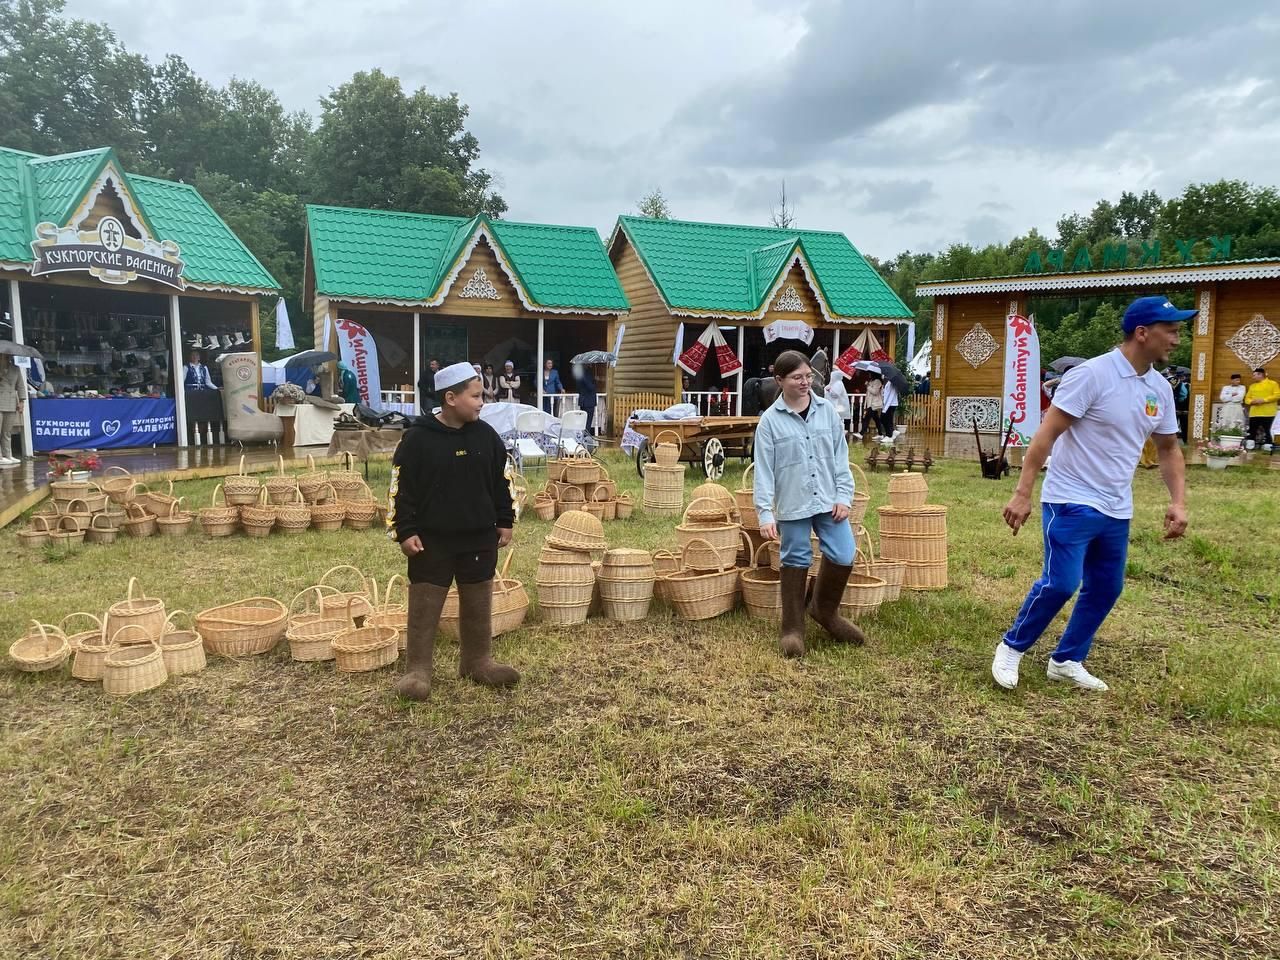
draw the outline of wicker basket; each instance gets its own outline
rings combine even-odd
[[[350,452],[343,452],[343,469],[335,470],[329,472],[328,482],[337,494],[339,500],[345,500],[350,499],[349,494],[365,485],[364,476],[354,468],[355,459]]]
[[[888,484],[888,495],[890,506],[901,509],[911,510],[922,506],[926,503],[928,492],[928,485],[923,475],[904,471],[891,477]]]
[[[904,574],[903,587],[910,590],[919,591],[929,591],[945,589],[948,585],[948,560],[927,562],[907,562]]]
[[[686,464],[679,464],[668,466],[655,463],[649,463],[644,469],[643,504],[646,511],[656,515],[679,515],[683,508]]]
[[[72,652],[77,652],[83,644],[88,643],[92,645],[95,640],[102,642],[103,638],[103,622],[93,614],[85,612],[75,612],[65,616],[57,627],[66,636]],[[93,623],[93,628],[76,632],[68,632],[68,623],[76,618],[84,618]]]
[[[855,620],[875,614],[879,609],[884,599],[886,585],[884,580],[856,570],[850,573],[839,607],[840,614],[848,619]]]
[[[734,495],[725,487],[715,482],[706,482],[694,488],[691,494],[690,504],[685,514],[686,521],[703,522],[720,520],[726,512],[732,522],[738,522],[738,505]],[[697,500],[711,500],[713,505],[697,504]]]
[[[740,572],[741,589],[744,602],[749,615],[754,618],[775,621],[780,621],[782,608],[781,593],[781,576],[780,571],[767,566],[759,566],[759,553],[766,548],[771,541],[766,541],[755,549],[749,559],[749,567]]]
[[[402,651],[407,648],[408,615],[407,602],[391,603],[393,588],[398,582],[402,590],[407,593],[407,585],[405,579],[399,573],[390,577],[387,583],[385,592],[380,600],[376,579],[370,578],[374,611],[369,616],[367,622],[377,626],[392,627],[398,631],[399,639],[399,646]]]
[[[261,490],[261,483],[258,477],[245,474],[245,458],[242,454],[239,464],[239,474],[224,477],[223,484],[225,501],[228,505],[243,506],[258,503]]]
[[[105,510],[110,500],[99,484],[89,480],[87,491],[79,499],[84,501],[90,513],[96,514]]]
[[[136,538],[144,538],[149,537],[156,533],[157,528],[156,517],[142,506],[133,502],[126,504],[126,515],[119,525],[121,530],[128,536]]]
[[[113,543],[117,539],[118,529],[105,512],[94,515],[89,527],[85,531],[85,539],[89,542],[105,544]]]
[[[159,641],[166,670],[170,677],[200,672],[208,664],[202,638],[193,623],[186,629],[180,629],[173,623],[174,617],[181,613],[191,619],[189,614],[181,610],[175,610],[167,615],[165,630]]]
[[[820,540],[816,534],[810,533],[811,561],[809,567],[809,575],[814,577],[818,574],[822,559]],[[781,568],[781,547],[780,540],[764,541],[769,555],[769,568],[779,572]]]
[[[866,514],[871,498],[870,485],[865,472],[857,463],[850,463],[851,469],[857,472],[860,482],[855,485],[854,493],[850,507],[850,522],[855,529],[864,523]]]
[[[604,615],[608,619],[620,622],[630,622],[644,619],[648,614],[654,594],[656,578],[652,557],[647,551],[634,549],[617,549],[606,552],[597,581]]]
[[[261,538],[268,537],[275,524],[277,513],[275,507],[267,503],[267,491],[259,486],[255,499],[256,503],[240,506],[240,523],[245,533],[252,537]],[[224,487],[224,494],[229,503],[231,496]]]
[[[515,551],[513,547],[508,553],[501,569],[493,582],[492,617],[492,636],[498,636],[518,628],[523,624],[530,605],[530,599],[522,582],[507,575]]]
[[[322,487],[312,504],[311,513],[311,525],[314,530],[325,532],[331,532],[341,529],[345,520],[346,512],[346,506],[338,499],[334,488],[326,482]]]
[[[885,582],[883,602],[892,602],[899,599],[904,581],[906,565],[903,561],[875,557],[869,532],[863,527],[858,527],[855,534],[859,547],[854,569],[858,572],[881,579]],[[861,547],[865,541],[865,552]]]
[[[128,490],[134,483],[132,476],[127,469],[117,466],[111,466],[104,469],[101,487],[111,501],[118,504],[122,504],[126,502]]]
[[[75,499],[83,498],[90,490],[91,482],[87,480],[58,479],[50,482],[51,498],[56,502],[61,502],[65,503]]]
[[[347,673],[368,672],[395,663],[399,654],[398,631],[392,627],[372,625],[356,626],[351,611],[358,598],[352,597],[347,612],[348,624],[331,642],[337,672]]]
[[[946,537],[897,535],[886,534],[882,530],[880,540],[881,555],[887,559],[915,563],[945,562],[948,557],[948,545]]]
[[[652,461],[662,466],[672,466],[678,463],[682,452],[683,444],[680,434],[673,430],[661,430],[654,436],[653,456]],[[661,438],[668,435],[675,439],[674,443],[665,442]]]
[[[191,530],[195,517],[193,513],[182,509],[183,497],[170,503],[166,516],[157,516],[156,520],[160,535],[171,537],[179,537],[187,535]]]
[[[617,519],[626,519],[630,518],[634,510],[634,500],[630,494],[623,493],[618,495],[615,501]]]
[[[534,512],[538,519],[545,521],[554,520],[556,513],[556,498],[551,492],[544,490],[536,494],[534,498]]]
[[[164,629],[166,620],[165,603],[159,598],[147,597],[138,586],[137,579],[132,576],[128,582],[126,598],[111,605],[107,610],[103,625],[106,636],[113,638],[120,629],[126,626],[137,626],[144,630],[147,637],[157,641]]]
[[[290,488],[287,501],[279,502],[276,507],[276,526],[283,533],[293,535],[304,533],[311,526],[312,507],[307,504],[296,484]]]
[[[74,518],[65,514],[58,518],[57,522],[50,529],[48,535],[51,544],[66,547],[84,542],[85,531]]]
[[[565,482],[579,485],[598,483],[602,476],[600,464],[589,454],[584,451],[578,455],[563,460],[563,471],[560,479]]]
[[[601,506],[601,519],[606,521],[615,519],[617,514],[616,485],[611,480],[607,483],[601,482],[596,484],[592,492],[590,501]]]
[[[146,509],[158,517],[168,515],[171,505],[178,500],[173,491],[173,483],[172,479],[166,479],[167,489],[166,493],[160,493],[153,490],[148,490],[136,497],[135,502],[139,503]]]
[[[334,616],[345,619],[357,619],[362,620],[374,612],[373,596],[370,585],[370,581],[360,569],[348,564],[342,564],[329,568],[316,585],[333,589],[333,594],[325,593],[320,599],[320,609],[326,618]],[[336,581],[339,575],[354,574],[355,589],[344,589],[331,582],[331,578]]]
[[[939,505],[926,505],[921,507],[906,509],[891,507],[882,507],[878,509],[880,534],[894,536],[923,536],[947,538],[947,519],[948,507]]]
[[[327,471],[316,471],[314,457],[308,453],[307,459],[308,468],[305,472],[298,475],[296,479],[297,486],[307,503],[314,504],[318,498],[322,487],[328,484],[329,475]]]
[[[366,530],[371,528],[377,513],[378,504],[368,485],[361,479],[358,484],[346,488],[345,492],[340,492],[345,512],[345,524],[349,529]]]
[[[602,522],[597,518],[579,509],[563,515],[557,519],[550,532],[544,540],[547,545],[563,550],[583,552],[603,551],[606,547]]]
[[[116,635],[112,639],[112,645],[103,659],[102,674],[103,692],[110,696],[123,697],[147,691],[165,683],[168,676],[161,645],[157,640],[151,639],[141,644],[120,645]],[[126,632],[129,628],[124,628],[120,633]]]
[[[301,591],[290,604],[285,636],[288,641],[292,660],[303,662],[315,662],[333,660],[332,640],[340,633],[348,628],[349,622],[345,617],[333,612],[326,613],[321,609],[320,601],[325,592],[336,593],[332,588],[314,586]],[[313,611],[308,601],[301,612],[294,612],[299,600],[307,601],[313,597],[316,605]]]
[[[692,501],[684,516],[684,522],[676,527],[677,540],[682,550],[684,569],[707,572],[721,569],[735,564],[742,533],[739,524],[731,521],[729,509],[711,498],[699,498]],[[719,519],[693,523],[689,519],[700,504],[703,517],[718,511]]]
[[[293,494],[297,487],[296,480],[286,474],[282,455],[278,455],[277,459],[278,463],[276,475],[268,478],[262,482],[262,486],[266,490],[269,502],[275,505],[291,502]]]
[[[255,597],[207,609],[196,616],[195,628],[203,638],[206,652],[229,657],[257,655],[269,652],[284,637],[289,609],[281,602],[268,597]]]
[[[9,656],[17,668],[26,672],[40,672],[57,668],[71,655],[71,647],[62,630],[55,626],[43,624],[33,620],[31,629],[9,647]]]
[[[24,547],[33,549],[42,547],[50,543],[50,533],[51,527],[48,516],[37,514],[31,517],[28,527],[17,534],[18,542]]]
[[[678,616],[688,620],[699,620],[708,619],[730,612],[734,607],[739,587],[739,569],[734,565],[727,565],[714,572],[702,572],[683,568],[665,578],[666,598]],[[711,545],[704,542],[707,549],[713,549]]]
[[[80,497],[65,502],[61,516],[72,520],[80,531],[86,530],[90,525],[94,514],[89,508],[88,502]]]
[[[652,554],[647,550],[630,548],[617,548],[608,550],[603,556],[601,574],[617,581],[626,580],[644,581],[653,579],[656,574]]]
[[[218,496],[225,490],[220,482],[214,489],[209,507],[200,509],[198,515],[200,524],[208,536],[215,537],[231,536],[239,525],[239,507],[226,504],[225,494],[223,498],[223,505],[218,505]]]
[[[586,504],[586,495],[581,488],[565,484],[559,484],[559,496],[556,503],[555,513],[558,518],[567,513],[577,511],[583,511]]]
[[[101,680],[103,660],[110,647],[110,642],[105,631],[103,621],[92,614],[80,612],[67,615],[62,622],[62,628],[65,632],[66,625],[72,618],[81,617],[89,619],[96,624],[96,630],[78,632],[73,636],[67,636],[74,653],[71,670],[72,676],[78,679],[93,682]],[[145,639],[146,632],[137,628]]]

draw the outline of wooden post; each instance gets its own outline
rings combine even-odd
[[[249,300],[252,344],[260,367],[262,360],[262,352],[259,307],[258,299],[254,297]],[[260,388],[259,392],[258,405],[260,410],[266,409]]]
[[[736,379],[736,390],[737,398],[735,415],[742,416],[742,395],[745,369],[744,365],[745,331],[745,323],[740,321],[737,332],[737,355],[740,366]]]
[[[171,380],[174,385],[175,413],[175,429],[178,448],[184,448],[188,446],[187,426],[185,412],[185,399],[184,380],[181,374],[184,366],[182,352],[182,337],[179,296],[173,293],[169,298],[169,316]]]
[[[1188,437],[1191,442],[1208,438],[1212,430],[1212,415],[1214,364],[1214,350],[1216,323],[1216,284],[1209,284],[1197,290],[1197,301],[1198,315],[1190,321],[1193,325],[1193,338],[1191,362],[1192,379],[1188,413]]]
[[[25,344],[19,281],[10,279],[10,297],[11,317],[13,325],[12,334],[16,344]],[[32,428],[31,399],[27,394],[25,372],[22,379],[23,399],[23,432],[22,441],[24,456],[34,456]],[[46,365],[43,371],[47,379],[48,370]]]
[[[545,323],[544,318],[540,316],[537,321],[537,357],[534,374],[536,385],[536,405],[538,410],[542,411],[544,394],[543,387],[543,373],[545,341]]]
[[[420,391],[419,383],[422,375],[421,368],[421,313],[416,310],[413,314],[413,353],[412,372],[415,409],[421,410],[421,398],[417,395]]]
[[[947,398],[946,381],[946,351],[949,302],[947,298],[934,298],[934,320],[931,339],[931,404],[938,405],[936,414],[940,421],[940,429],[946,430],[946,406]]]

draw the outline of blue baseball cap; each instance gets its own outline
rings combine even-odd
[[[1149,296],[1136,299],[1129,305],[1124,314],[1122,322],[1123,331],[1128,335],[1140,326],[1149,326],[1159,323],[1181,323],[1197,315],[1197,310],[1180,310],[1173,306],[1166,296]]]

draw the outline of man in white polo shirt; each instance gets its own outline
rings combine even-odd
[[[1002,514],[1015,535],[1030,515],[1035,481],[1049,453],[1053,453],[1041,494],[1045,557],[1042,575],[1032,587],[1015,621],[998,646],[991,669],[995,682],[1008,690],[1017,686],[1020,660],[1079,587],[1080,593],[1065,630],[1049,662],[1047,678],[1072,682],[1085,690],[1106,691],[1107,685],[1083,667],[1095,634],[1123,590],[1132,505],[1132,479],[1146,439],[1154,434],[1162,476],[1172,498],[1164,520],[1165,539],[1181,538],[1187,526],[1183,463],[1171,386],[1152,366],[1165,366],[1179,341],[1181,324],[1196,314],[1196,310],[1178,310],[1163,296],[1138,298],[1127,309],[1123,319],[1124,341],[1118,348],[1072,368],[1063,378],[1047,413],[1024,457],[1019,484]]]

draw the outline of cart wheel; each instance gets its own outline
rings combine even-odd
[[[642,479],[645,474],[645,468],[651,460],[651,452],[650,445],[647,439],[642,438],[635,452],[635,460],[637,473]]]
[[[708,480],[719,480],[724,474],[725,455],[723,443],[717,437],[711,437],[705,442],[702,453],[702,460],[705,474]]]

